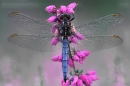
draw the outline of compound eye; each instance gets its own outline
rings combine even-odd
[[[67,19],[70,20],[71,16],[69,15],[67,15]]]
[[[62,20],[66,17],[63,15],[61,15],[60,18]]]

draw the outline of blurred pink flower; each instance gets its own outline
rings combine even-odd
[[[84,63],[84,59],[80,58],[79,61],[79,63],[83,64]]]
[[[73,58],[75,59],[79,58],[78,61],[79,63],[83,64],[85,59],[90,53],[89,51],[85,50],[83,51],[76,51],[76,53]],[[78,56],[78,57],[77,58],[77,56]],[[74,61],[75,61],[75,60],[74,59]]]
[[[96,71],[91,70],[87,72],[86,75],[95,75],[96,73]]]
[[[73,9],[71,8],[67,8],[66,12],[70,14],[74,14],[75,13]]]
[[[84,50],[81,52],[85,54],[85,57],[89,55],[90,53],[90,51],[86,50]]]
[[[59,41],[59,39],[54,37],[51,41],[51,45],[56,45]]]
[[[68,79],[65,84],[64,80],[62,80],[62,86],[69,86],[70,85],[70,81]]]
[[[74,80],[72,82],[72,86],[76,86],[76,84],[78,80],[78,76],[74,76]]]
[[[80,79],[78,79],[77,84],[77,86],[83,86],[83,81]]]
[[[77,61],[75,62],[79,61],[79,57],[76,55],[73,56],[74,61]]]
[[[79,79],[80,78],[84,83],[87,79],[87,75],[84,74],[80,75]]]
[[[68,40],[75,44],[79,43],[78,42],[78,39],[76,37],[70,36],[69,35]]]
[[[86,86],[90,86],[91,85],[93,81],[98,80],[98,76],[97,78],[96,73],[95,71],[87,71],[90,72],[93,74],[96,74],[94,75],[89,75],[91,76],[83,74],[79,71],[80,72],[76,72],[76,75],[71,75],[70,79],[67,80],[69,81],[65,83],[63,79],[61,82],[62,86],[71,86],[69,85],[74,86],[83,86],[83,84]],[[69,82],[69,83],[68,84],[68,82]]]
[[[58,57],[58,61],[61,62],[62,62],[62,55],[59,55]]]
[[[71,58],[68,59],[68,64],[70,67],[74,67],[74,66],[73,62]]]
[[[60,10],[62,13],[66,13],[67,7],[63,5],[61,7],[60,5]]]
[[[53,33],[55,33],[55,30],[58,29],[57,25],[53,25],[51,31]]]
[[[77,32],[75,36],[76,37],[80,40],[84,40],[85,38],[83,35]]]
[[[54,5],[50,5],[46,7],[45,10],[49,13],[56,13],[56,6]]]
[[[57,60],[58,62],[58,55],[56,56],[54,56],[51,60],[56,62]]]
[[[56,22],[56,16],[52,16],[46,20],[49,24],[50,23]]]
[[[74,2],[72,3],[71,3],[66,7],[68,8],[72,8],[73,9],[78,5]]]
[[[94,81],[98,80],[98,77],[95,75],[91,75],[88,77],[90,77],[92,81]]]

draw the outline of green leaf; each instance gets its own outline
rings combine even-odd
[[[79,73],[79,69],[78,69],[74,72]]]
[[[82,74],[83,70],[81,70],[80,69],[79,74]]]
[[[72,76],[73,75],[72,72],[71,70],[69,74]]]

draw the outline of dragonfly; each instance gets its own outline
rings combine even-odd
[[[62,19],[58,21],[61,21],[61,24],[59,25],[60,29],[58,29],[62,32],[60,32],[61,40],[56,46],[51,46],[50,42],[51,40],[54,36],[55,35],[50,32],[50,28],[53,26],[50,24],[49,24],[44,20],[36,19],[21,13],[17,12],[13,12],[9,14],[8,13],[8,17],[12,23],[13,24],[19,29],[23,29],[29,32],[34,33],[32,34],[25,35],[13,34],[7,38],[8,42],[9,42],[20,47],[26,48],[34,51],[43,52],[52,51],[57,50],[62,47],[62,69],[64,80],[65,82],[67,78],[68,66],[68,56],[71,51],[70,50],[71,44],[73,47],[73,44],[68,40],[68,36],[73,35],[73,34],[70,30],[70,22],[67,21],[74,20],[74,16],[72,16],[68,14],[64,14],[62,15]],[[116,13],[114,14],[110,14],[108,15],[95,20],[79,23],[76,25],[75,26],[77,32],[81,33],[85,38],[85,39],[78,42],[78,44],[74,45],[78,50],[82,50],[86,49],[92,52],[94,52],[98,51],[115,47],[123,43],[123,39],[120,37],[116,35],[95,35],[101,33],[102,33],[109,30],[110,29],[114,26],[115,26],[122,22],[124,19],[123,15],[119,14],[120,13]],[[68,19],[67,16],[71,16],[71,19]],[[57,47],[56,49],[53,47]],[[58,48],[57,46],[61,46],[59,47]]]

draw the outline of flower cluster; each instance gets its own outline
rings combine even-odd
[[[69,85],[74,86],[83,86],[84,83],[85,86],[89,86],[93,83],[91,82],[98,80],[98,78],[96,74],[96,71],[90,70],[92,71],[88,71],[86,74],[82,74],[83,70],[80,71],[78,70],[77,69],[75,74],[72,74],[72,72],[70,72],[71,77],[66,81],[66,84],[63,79],[61,82],[61,85],[64,86],[71,86]]]
[[[75,3],[72,3],[67,6],[61,5],[59,9],[55,7],[57,6],[53,5],[50,5],[45,8],[45,10],[49,13],[55,14],[60,12],[61,13],[65,13],[74,14],[74,13],[73,9],[78,5],[74,2]]]
[[[72,58],[69,57],[68,62],[68,63],[70,67],[74,67],[74,65],[73,60],[74,62],[78,62],[82,64],[83,64],[83,63],[85,59],[90,53],[89,51],[85,50],[83,51],[75,51],[75,52]],[[57,55],[56,57],[55,55],[52,59],[52,61],[57,62],[62,62],[62,55]]]
[[[86,50],[82,51],[77,51],[75,50],[71,52],[69,49],[69,53],[68,64],[69,66],[74,69],[74,73],[70,72],[70,76],[71,74],[70,78],[69,76],[66,82],[65,83],[63,79],[61,85],[64,86],[82,86],[84,84],[85,86],[89,86],[91,85],[93,81],[98,80],[98,76],[97,78],[96,73],[95,71],[89,71],[85,74],[82,74],[83,70],[75,70],[75,67],[74,62],[79,62],[77,63],[83,64],[85,59],[86,59],[87,55],[88,57],[90,53],[91,52]],[[49,18],[47,20],[48,23],[52,23],[56,22],[56,24],[52,26],[51,32],[54,33],[55,33],[55,37],[52,39],[51,44],[52,45],[56,45],[60,40],[59,32],[58,31],[58,26],[62,23],[59,21],[57,21],[57,17],[58,18],[60,14],[68,13],[69,14],[74,14],[74,10],[73,9],[78,5],[75,3],[76,2],[72,3],[67,6],[61,5],[60,8],[56,8],[56,6],[54,5],[47,6],[45,9],[47,12],[53,14],[57,14],[57,16],[52,16]],[[72,25],[71,29],[73,33],[74,30],[74,35],[69,36],[68,39],[70,43],[78,44],[78,40],[83,40],[85,39],[83,35],[77,32],[76,31],[76,30],[73,24]],[[57,55],[52,58],[52,61],[57,62],[62,62],[62,55]]]
[[[56,6],[54,5],[50,5],[45,8],[45,9],[48,13],[57,14],[57,16],[64,13],[73,14],[74,14],[74,10],[73,9],[78,5],[75,3],[76,2],[72,3],[67,6],[61,5],[60,8],[56,8]],[[50,23],[57,22],[57,17],[56,16],[52,16],[46,20],[48,21],[46,22]]]
[[[68,40],[73,43],[76,44],[78,43],[78,40],[84,40],[85,39],[83,35],[77,32],[75,35],[71,36],[68,37]],[[51,45],[55,45],[61,40],[57,37],[54,37],[51,41]]]

